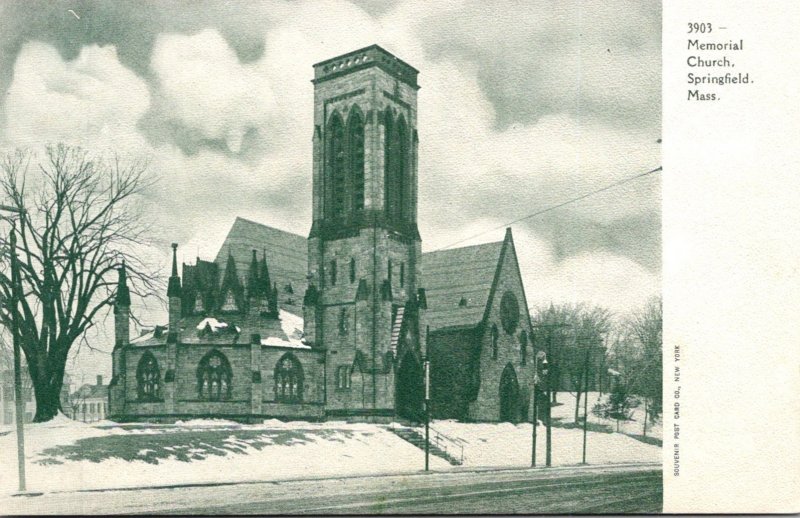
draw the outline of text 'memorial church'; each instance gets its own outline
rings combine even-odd
[[[129,337],[130,298],[122,266],[115,309],[116,332],[109,417],[121,421],[169,421],[199,417],[255,421],[269,418],[315,420],[332,419],[387,421],[398,418],[418,419],[422,414],[424,391],[423,361],[431,361],[431,411],[434,417],[492,421],[525,419],[530,409],[533,349],[530,318],[510,229],[502,241],[422,254],[417,221],[418,191],[417,70],[375,44],[314,65],[313,220],[308,239],[238,217],[214,260],[184,264],[179,277],[175,249],[168,287],[169,321],[134,338]]]

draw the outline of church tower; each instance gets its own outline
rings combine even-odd
[[[304,299],[305,334],[307,342],[326,350],[326,405],[328,416],[360,416],[366,419],[394,417],[397,413],[411,415],[421,409],[423,327],[420,323],[425,297],[419,281],[421,249],[417,221],[417,70],[375,44],[314,65],[313,204],[313,223],[309,237],[309,289]]]

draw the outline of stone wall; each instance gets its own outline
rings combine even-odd
[[[523,331],[530,337],[532,329],[521,278],[513,245],[508,241],[505,246],[499,278],[489,304],[491,308],[481,336],[480,377],[480,386],[476,400],[470,404],[469,414],[471,419],[478,421],[496,421],[500,419],[500,379],[505,366],[510,363],[514,369],[520,388],[521,404],[530,399],[533,370],[533,354],[530,341],[528,339],[527,360],[523,366],[520,348],[520,336]],[[500,302],[505,292],[512,292],[518,301],[520,310],[519,322],[513,334],[509,334],[504,330],[501,321]],[[492,324],[496,325],[499,332],[497,359],[493,357],[491,332]]]

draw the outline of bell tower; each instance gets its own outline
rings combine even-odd
[[[326,407],[329,416],[362,416],[366,418],[389,418],[395,415],[396,399],[395,369],[411,353],[415,362],[421,361],[423,340],[419,317],[425,298],[419,285],[421,248],[417,222],[417,70],[375,44],[314,65],[313,202],[313,222],[309,237],[309,290],[304,298],[305,340],[326,349]]]

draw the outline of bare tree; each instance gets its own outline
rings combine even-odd
[[[37,410],[34,420],[40,422],[52,419],[61,407],[59,399],[68,354],[75,344],[86,343],[85,335],[112,307],[116,291],[117,269],[125,263],[131,292],[141,297],[158,296],[158,274],[148,270],[138,255],[145,240],[147,228],[141,217],[141,210],[137,203],[143,190],[150,185],[146,164],[141,161],[124,162],[117,157],[106,159],[92,156],[79,148],[58,145],[47,147],[44,158],[38,163],[34,154],[22,150],[7,154],[0,163],[0,199],[20,210],[22,215],[15,224],[17,241],[15,253],[18,258],[20,280],[16,292],[22,295],[15,311],[21,346],[34,387]],[[12,296],[9,262],[11,258],[9,231],[0,236],[0,244],[4,251],[0,257],[0,296],[6,303]],[[10,329],[12,304],[4,303],[0,312],[0,322]]]
[[[586,382],[602,359],[598,348],[613,325],[611,311],[601,307],[582,303],[575,305],[568,304],[554,305],[536,311],[532,317],[536,330],[537,348],[546,351],[553,374],[551,380],[554,397],[557,390],[567,390],[575,396],[574,421],[578,423],[581,394],[585,388]]]
[[[627,326],[639,349],[639,355],[636,364],[636,373],[633,377],[633,387],[636,392],[644,401],[643,435],[647,434],[648,417],[653,421],[661,415],[662,409],[662,370],[663,366],[662,347],[662,331],[663,323],[662,300],[659,296],[650,300],[642,310],[634,312],[627,321]]]

